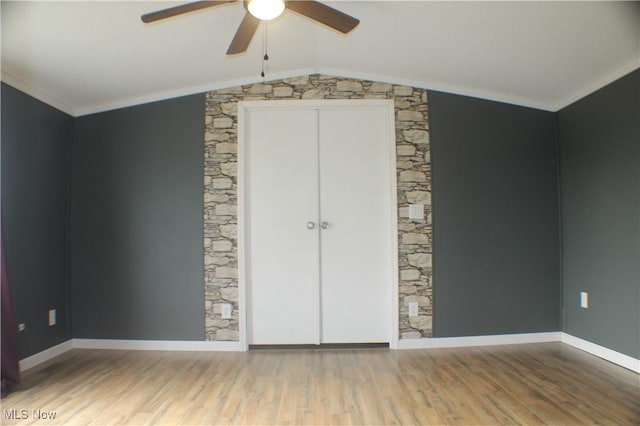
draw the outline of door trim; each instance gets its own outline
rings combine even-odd
[[[389,169],[390,220],[391,244],[389,248],[390,271],[387,306],[389,330],[389,348],[398,350],[399,344],[399,277],[398,254],[398,217],[396,151],[395,128],[395,113],[393,100],[380,99],[328,100],[319,99],[312,100],[241,101],[238,102],[237,150],[238,154],[237,176],[238,192],[237,202],[238,206],[238,279],[239,341],[241,349],[248,350],[247,332],[248,316],[247,302],[248,296],[246,277],[247,271],[246,235],[245,231],[247,202],[245,197],[246,173],[245,167],[246,161],[246,113],[251,110],[304,108],[302,109],[361,109],[365,108],[380,109],[385,108],[387,112],[386,134]]]

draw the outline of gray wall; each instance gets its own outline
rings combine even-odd
[[[1,137],[2,212],[10,290],[17,321],[26,324],[26,329],[18,334],[19,355],[22,359],[69,339],[67,280],[67,241],[70,146],[73,118],[7,85],[2,82],[1,93],[2,102],[1,115],[2,126]],[[48,309],[57,309],[57,326],[48,326]]]
[[[75,119],[71,212],[72,332],[74,338],[96,338],[194,340],[204,340],[203,249],[202,222],[204,111],[204,95],[200,94],[82,117]]]
[[[557,178],[556,114],[450,94],[429,92],[433,174],[434,232],[434,335],[438,337],[560,330],[560,303],[564,299],[564,331],[634,357],[640,357],[640,290],[639,113],[640,71],[628,76],[557,113],[561,157],[564,296],[560,286],[560,271]],[[2,83],[2,206],[11,290],[18,321],[27,323],[27,330],[20,334],[20,356],[25,358],[71,337],[100,338],[203,340],[204,336],[202,249],[202,200],[204,95],[197,95],[82,117],[74,119]],[[578,308],[578,292],[590,292],[591,309]],[[59,326],[47,327],[47,310],[57,308]],[[71,305],[73,322],[67,322]],[[68,289],[74,302],[69,305]]]
[[[640,70],[631,74],[558,112],[559,136],[561,148],[561,175],[563,250],[564,332],[640,359],[640,199]],[[590,307],[586,309],[579,308],[579,295],[580,291],[588,291],[590,298]]]
[[[560,278],[557,155],[554,113],[547,112],[450,94],[430,92],[429,99],[433,178],[434,270],[434,337],[556,331],[560,330]]]

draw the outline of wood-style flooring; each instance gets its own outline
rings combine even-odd
[[[2,424],[128,425],[151,424],[335,425],[352,424],[360,425],[395,424],[411,425],[448,424],[456,425],[515,424],[585,425],[589,424],[640,425],[640,375],[561,343],[540,344],[428,350],[348,349],[251,351],[244,353],[216,352],[167,352],[74,350],[24,373],[22,383],[2,403]]]

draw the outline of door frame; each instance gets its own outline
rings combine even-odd
[[[238,101],[237,143],[237,158],[238,214],[237,218],[238,228],[238,280],[239,342],[242,349],[248,350],[247,332],[248,316],[247,302],[249,297],[246,280],[247,274],[246,231],[245,233],[247,204],[245,187],[246,183],[246,113],[252,110],[301,108],[306,109],[348,109],[359,108],[386,109],[387,123],[387,154],[390,186],[389,190],[390,200],[390,236],[391,246],[388,251],[391,272],[388,282],[388,287],[387,311],[390,317],[388,321],[389,327],[389,344],[391,349],[398,349],[399,343],[399,276],[398,253],[398,215],[397,192],[397,175],[395,125],[395,112],[393,100],[383,99],[357,99],[335,100],[317,99],[313,100],[280,100],[258,101]]]

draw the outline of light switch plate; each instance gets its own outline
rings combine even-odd
[[[422,204],[410,204],[409,207],[409,218],[412,219],[424,219],[424,205]]]
[[[228,303],[223,303],[221,306],[221,317],[224,319],[230,319],[232,314],[232,305]]]

